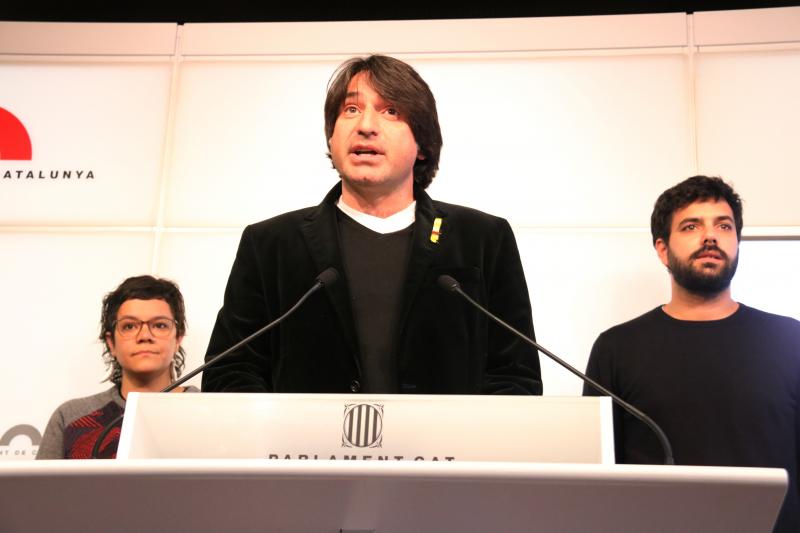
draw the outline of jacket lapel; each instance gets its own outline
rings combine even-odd
[[[403,294],[401,308],[399,317],[398,340],[403,337],[405,328],[412,305],[421,287],[425,281],[432,262],[436,256],[440,244],[434,242],[431,238],[434,227],[434,222],[439,218],[441,226],[437,231],[444,234],[445,229],[446,213],[435,208],[431,199],[422,189],[415,187],[415,197],[417,204],[415,216],[415,224],[406,280],[406,287]]]
[[[330,301],[339,321],[349,350],[359,368],[358,345],[352,309],[350,304],[349,291],[341,254],[336,217],[336,207],[335,203],[341,195],[341,182],[328,193],[323,201],[309,213],[300,229],[317,270],[321,272],[329,267],[335,267],[339,273],[339,280],[330,286],[326,286],[324,291]]]

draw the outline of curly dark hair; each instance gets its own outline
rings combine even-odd
[[[184,337],[186,330],[186,319],[184,299],[176,283],[166,279],[161,279],[148,275],[126,278],[115,290],[105,295],[103,299],[100,324],[101,324],[99,339],[103,342],[104,350],[102,356],[109,374],[104,381],[110,381],[119,386],[122,378],[122,367],[111,354],[106,340],[109,333],[113,338],[118,311],[125,301],[133,299],[149,300],[158,299],[165,301],[169,306],[176,324],[176,337]],[[185,362],[185,351],[181,346],[175,356],[173,365],[177,378],[181,375]]]
[[[741,199],[731,186],[726,183],[719,177],[710,177],[702,175],[695,175],[687,179],[665,191],[660,195],[655,203],[651,218],[651,233],[654,246],[658,238],[668,243],[670,235],[673,218],[675,212],[695,202],[711,200],[717,201],[721,199],[727,202],[733,212],[737,235],[737,239],[741,240],[741,233],[743,225],[742,206]]]
[[[415,162],[413,173],[415,183],[424,189],[431,183],[437,171],[443,141],[439,124],[435,99],[428,85],[410,65],[392,57],[380,55],[372,55],[364,58],[353,58],[340,65],[334,73],[329,83],[324,109],[326,143],[332,136],[335,124],[347,95],[348,84],[358,73],[367,72],[370,84],[381,97],[395,105],[400,113],[404,116],[424,157]]]

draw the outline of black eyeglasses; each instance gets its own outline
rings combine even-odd
[[[154,337],[163,338],[169,337],[175,328],[176,324],[175,320],[164,317],[157,317],[147,321],[143,321],[133,318],[124,318],[116,321],[115,328],[118,335],[123,338],[127,339],[136,337],[141,331],[144,324],[146,324],[150,332]]]

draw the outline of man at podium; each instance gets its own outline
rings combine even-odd
[[[657,200],[651,218],[652,239],[659,258],[671,274],[671,301],[633,320],[609,329],[597,338],[590,356],[586,374],[646,413],[661,426],[673,445],[675,464],[694,465],[774,467],[788,470],[789,488],[776,525],[776,531],[800,532],[800,497],[798,493],[798,459],[800,451],[800,321],[760,311],[732,300],[730,283],[736,271],[742,226],[742,206],[738,194],[720,178],[694,176],[665,191]],[[661,446],[651,430],[627,413],[615,410],[616,462],[657,464],[663,462]],[[597,394],[585,386],[584,394]]]
[[[534,336],[528,290],[514,236],[508,221],[470,208],[431,200],[425,191],[437,172],[442,141],[435,100],[426,82],[406,63],[390,57],[377,55],[345,61],[330,81],[324,108],[328,155],[340,179],[319,205],[284,214],[249,226],[243,232],[207,352],[206,361],[274,320],[297,302],[319,273],[333,266],[339,273],[339,281],[312,295],[286,322],[226,357],[203,373],[203,391],[343,393],[541,394],[542,388],[538,356],[534,349],[492,323],[469,304],[436,286],[439,275],[452,275],[469,295],[530,337]]]

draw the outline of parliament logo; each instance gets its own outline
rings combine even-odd
[[[3,433],[0,437],[0,459],[7,458],[34,457],[42,438],[41,434],[37,428],[31,425],[24,424],[20,424],[12,427]]]
[[[74,182],[94,182],[95,176],[93,170],[70,167],[42,168],[36,168],[32,165],[27,163],[16,163],[15,167],[5,165],[0,168],[0,182],[6,183],[21,182],[31,183]],[[7,109],[0,107],[0,161],[32,161],[33,152],[31,138],[27,129],[21,120]]]
[[[383,405],[377,404],[359,403],[361,404],[346,404],[344,410],[342,445],[344,447],[373,448],[381,447],[382,443],[383,415]]]

